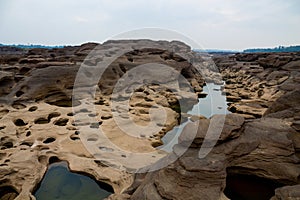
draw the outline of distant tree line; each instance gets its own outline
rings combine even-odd
[[[298,46],[290,46],[288,47],[280,46],[273,48],[261,48],[247,49],[242,52],[245,53],[249,53],[266,52],[299,52],[300,50],[300,45],[296,45]]]
[[[27,44],[29,45],[19,44],[11,44],[13,45],[0,44],[0,47],[4,46],[15,47],[25,49],[41,48],[47,49],[58,48],[62,48],[65,46],[53,46],[41,45]]]
[[[221,53],[227,54],[238,53],[241,51],[231,50],[215,49],[193,49],[194,52],[203,53],[216,53],[223,54]]]

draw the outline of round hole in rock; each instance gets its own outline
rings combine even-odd
[[[44,145],[45,144],[51,143],[55,141],[56,139],[52,137],[50,137],[43,141]]]
[[[70,137],[70,139],[75,141],[76,140],[80,140],[80,138],[76,135],[72,134]]]
[[[26,123],[21,119],[16,119],[14,122],[15,125],[18,126],[25,126],[28,124]]]
[[[9,141],[7,142],[6,142],[2,144],[0,144],[2,151],[4,149],[8,149],[13,147],[13,142]]]
[[[54,113],[50,113],[48,116],[48,117],[49,123],[51,119],[57,117],[59,117],[61,114],[58,112],[52,112]]]
[[[16,93],[16,97],[19,97],[23,95],[25,93],[22,91],[17,91]]]
[[[66,98],[66,99],[57,100],[53,101],[46,101],[47,104],[48,102],[48,104],[57,106],[62,107],[75,107],[80,105],[81,104],[80,101],[76,100],[74,100]]]
[[[103,120],[107,120],[113,117],[110,115],[106,115],[108,116],[102,116],[101,119]]]
[[[61,126],[66,126],[67,122],[68,124],[69,119],[65,118],[61,118],[57,120],[54,122],[54,125]]]
[[[37,106],[33,106],[29,108],[28,111],[33,112],[37,110],[39,108]]]
[[[31,131],[27,131],[26,136],[27,137],[29,137],[31,135]]]
[[[94,103],[97,105],[104,105],[105,103],[106,102],[102,99],[99,100]]]
[[[66,116],[73,116],[75,115],[71,112],[66,114],[68,115]]]
[[[19,144],[22,145],[23,145],[31,147],[33,144],[33,142],[28,141],[24,141]]]
[[[9,186],[2,186],[4,187],[0,187],[0,199],[3,200],[1,199],[5,200],[8,199],[6,200],[11,200],[15,199],[18,195],[18,193],[13,187]]]
[[[48,164],[52,164],[57,162],[61,162],[61,160],[56,156],[52,156],[50,157],[48,162],[50,163]]]
[[[80,131],[74,131],[76,132],[73,134],[78,135],[80,134]]]
[[[103,199],[107,197],[114,192],[113,188],[108,184],[101,182],[95,180],[91,175],[83,173],[74,173],[70,171],[66,162],[60,162],[49,165],[48,169],[41,183],[39,184],[37,190],[33,193],[37,200],[58,199],[64,200],[69,199],[75,200],[88,199]]]
[[[33,122],[36,124],[45,124],[49,123],[49,120],[45,118],[41,117],[37,119]]]
[[[273,196],[275,195],[275,189],[284,185],[272,180],[252,175],[236,174],[228,173],[226,180],[226,187],[224,191],[224,193],[229,199],[234,200],[268,200]]]

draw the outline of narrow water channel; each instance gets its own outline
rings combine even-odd
[[[222,92],[221,85],[217,85],[213,83],[207,83],[203,88],[203,93],[207,94],[206,97],[198,99],[198,103],[194,105],[192,109],[186,113],[188,114],[198,116],[202,115],[203,116],[207,118],[209,118],[216,114],[227,114],[231,112],[227,110],[228,106],[228,102],[226,100],[226,95],[223,95]],[[158,149],[168,152],[172,152],[172,149],[174,145],[178,143],[178,138],[180,135],[183,129],[188,122],[190,122],[190,121],[189,117],[188,120],[180,125],[176,126],[171,130],[165,134],[165,135],[162,139],[163,145],[158,147]]]
[[[217,85],[213,83],[207,83],[203,88],[203,93],[207,94],[208,95],[204,98],[200,98],[198,99],[198,103],[193,106],[192,110],[188,111],[188,114],[195,115],[201,115],[207,117],[205,118],[209,118],[216,114],[227,114],[231,112],[227,110],[228,104],[227,106],[228,102],[226,100],[226,95],[222,95],[221,85]]]
[[[80,174],[74,173],[69,170],[67,162],[57,162],[59,163],[54,163],[50,165],[38,189],[34,194],[37,200],[100,200],[105,198],[109,196],[113,191],[112,187],[107,184],[103,183],[98,183],[91,178]]]

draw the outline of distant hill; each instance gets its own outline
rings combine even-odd
[[[62,48],[66,46],[54,46],[40,45],[36,45],[32,44],[28,45],[20,44],[14,44],[10,45],[4,44],[0,44],[0,47],[13,47],[25,49],[41,48],[48,49],[58,48]]]
[[[300,50],[300,45],[296,45],[298,46],[290,46],[288,47],[280,46],[273,48],[259,48],[247,49],[242,52],[244,53],[259,53],[268,52],[266,53],[271,52],[299,52]]]

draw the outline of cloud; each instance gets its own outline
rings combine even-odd
[[[122,32],[145,27],[157,27],[175,30],[182,33],[203,44],[207,48],[245,48],[256,45],[265,46],[274,46],[278,44],[300,44],[300,26],[299,28],[300,15],[299,11],[300,1],[296,0],[263,0],[254,0],[250,1],[238,0],[174,0],[170,1],[164,0],[155,0],[151,1],[143,0],[71,0],[26,0],[2,0],[0,6],[1,19],[0,24],[0,43],[32,43],[55,44],[77,44],[88,41],[100,41]]]
[[[77,16],[76,17],[75,15],[74,20],[79,23],[84,23],[89,22],[89,20],[83,17]]]

